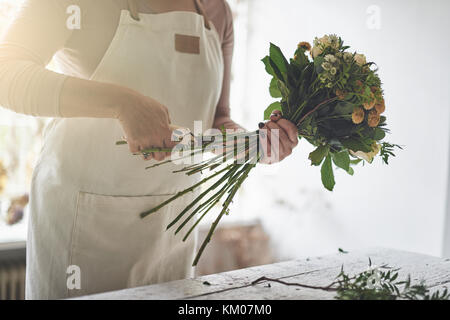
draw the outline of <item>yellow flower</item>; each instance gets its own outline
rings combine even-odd
[[[349,153],[353,156],[364,160],[370,163],[372,163],[372,162],[374,158],[379,152],[381,148],[381,145],[375,142],[372,145],[372,151],[366,153],[361,151],[355,152],[351,150],[349,150]]]
[[[363,122],[364,121],[365,113],[362,107],[355,107],[352,114],[352,120],[354,124],[359,124]]]
[[[310,51],[311,50],[311,46],[310,43],[306,42],[301,42],[298,44],[298,48],[302,48],[307,51]]]
[[[376,111],[378,110],[374,109],[370,111],[368,115],[368,124],[370,127],[374,127],[378,126],[378,125],[380,121],[380,114]]]

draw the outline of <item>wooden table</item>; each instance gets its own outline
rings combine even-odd
[[[330,284],[340,271],[342,264],[346,273],[355,274],[367,270],[369,256],[373,265],[380,266],[386,264],[392,267],[401,268],[399,272],[401,279],[411,274],[413,282],[423,280],[433,290],[441,289],[447,286],[450,288],[450,259],[445,259],[419,254],[394,250],[377,248],[364,251],[337,254],[290,261],[249,268],[195,278],[93,295],[79,298],[80,299],[130,299],[134,300],[153,299],[183,299],[187,300],[210,299],[218,300],[237,299],[251,300],[256,299],[333,299],[335,293],[314,289],[308,289],[284,285],[274,281],[269,282],[265,281],[252,285],[253,281],[263,276],[277,279],[291,283],[298,283],[317,286],[325,286]]]

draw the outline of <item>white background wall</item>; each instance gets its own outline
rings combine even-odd
[[[269,80],[260,61],[268,52],[269,42],[273,42],[280,46],[287,56],[292,56],[298,42],[306,40],[312,42],[313,38],[328,33],[337,33],[355,50],[365,53],[369,59],[378,63],[386,95],[388,124],[393,133],[388,136],[389,141],[403,145],[405,149],[385,167],[378,158],[372,165],[357,168],[354,178],[338,171],[335,191],[330,193],[321,186],[319,169],[308,165],[307,155],[313,149],[303,141],[291,158],[273,168],[259,168],[244,187],[228,221],[260,218],[271,236],[281,259],[336,252],[338,247],[349,250],[372,246],[381,246],[438,255],[442,254],[444,240],[444,229],[448,168],[450,62],[449,58],[450,42],[450,2],[445,0],[423,1],[416,0],[374,1],[361,0],[321,1],[279,0],[247,0],[239,5],[241,12],[248,11],[248,17],[236,25],[237,48],[233,102],[233,115],[249,128],[255,128],[265,107],[272,101],[267,91]],[[369,29],[372,15],[367,13],[368,7],[380,9],[380,29]]]

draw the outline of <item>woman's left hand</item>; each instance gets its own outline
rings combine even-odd
[[[281,111],[275,110],[272,114],[269,121],[260,126],[260,130],[265,129],[260,136],[261,147],[263,148],[264,156],[260,161],[261,163],[270,164],[276,163],[281,161],[291,154],[293,149],[298,145],[298,135],[296,126],[291,122],[282,118]],[[278,149],[275,144],[274,139],[278,139]],[[274,145],[274,150],[272,150],[272,145]],[[263,136],[267,133],[267,137]],[[273,151],[275,154],[271,155]]]

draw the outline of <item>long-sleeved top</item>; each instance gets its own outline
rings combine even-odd
[[[19,113],[44,117],[64,117],[60,110],[59,99],[65,80],[69,77],[89,79],[104,55],[114,36],[119,23],[121,10],[128,9],[127,0],[25,0],[14,19],[2,36],[0,42],[0,105]],[[231,64],[234,41],[232,13],[225,0],[202,0],[206,16],[214,25],[219,34],[222,46],[225,68],[222,93],[216,110],[221,114],[229,114],[229,97]],[[79,6],[81,15],[80,28],[68,28],[67,22],[73,12],[67,9],[74,5]],[[149,0],[135,0],[140,13],[153,13]],[[58,73],[45,68],[53,58],[58,68]]]

